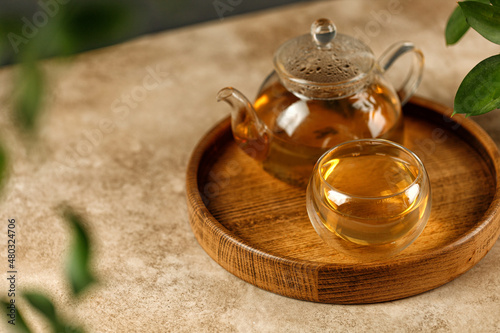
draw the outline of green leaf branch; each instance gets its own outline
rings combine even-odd
[[[454,104],[454,113],[461,113],[467,116],[484,114],[493,110],[500,108],[500,55],[495,55],[482,61],[473,68],[467,75],[462,82],[456,94]],[[459,2],[457,7],[453,12],[448,20],[445,32],[445,36],[447,45],[452,45],[458,42],[471,27],[486,39],[496,44],[500,45],[500,0],[477,0]]]

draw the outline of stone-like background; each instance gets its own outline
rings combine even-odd
[[[290,299],[261,290],[231,275],[211,259],[197,243],[190,229],[184,195],[185,170],[190,153],[201,136],[229,112],[227,106],[215,103],[216,91],[231,84],[252,97],[272,67],[272,55],[279,44],[292,37],[308,32],[310,24],[319,17],[331,17],[341,32],[366,38],[377,55],[395,41],[411,40],[421,47],[426,56],[425,77],[417,94],[451,106],[457,88],[465,74],[479,61],[498,52],[498,48],[471,30],[457,46],[445,47],[444,27],[456,1],[423,1],[399,0],[353,1],[343,0],[292,5],[264,12],[217,21],[140,38],[123,44],[77,56],[72,62],[47,61],[44,68],[50,77],[51,94],[40,132],[40,140],[27,149],[15,134],[8,116],[14,68],[0,69],[0,135],[11,157],[11,176],[0,202],[0,217],[6,224],[7,218],[17,218],[18,287],[24,290],[35,287],[47,291],[64,314],[87,327],[89,332],[268,332],[310,331],[445,332],[460,331],[493,332],[500,330],[500,248],[497,243],[481,262],[461,277],[435,290],[403,300],[372,305],[348,306],[318,304]],[[86,215],[95,246],[94,267],[101,281],[77,304],[67,296],[68,287],[62,277],[62,267],[69,241],[69,230],[55,208],[62,202],[67,202]],[[500,113],[494,112],[474,119],[500,144]],[[47,332],[48,326],[36,312],[25,311],[25,317],[38,332]],[[7,265],[6,250],[0,250],[0,268]],[[6,231],[0,233],[0,244],[6,244]],[[7,281],[1,278],[0,291],[6,290]]]

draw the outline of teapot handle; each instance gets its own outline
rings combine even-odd
[[[420,49],[416,48],[414,44],[410,42],[399,42],[389,47],[380,57],[378,63],[383,73],[389,69],[398,58],[407,53],[411,52],[413,55],[413,60],[411,64],[409,72],[403,83],[397,92],[403,106],[415,92],[417,89],[422,79],[424,60],[423,52]]]

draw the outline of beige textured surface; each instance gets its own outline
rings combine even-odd
[[[456,1],[377,0],[373,1],[339,1],[302,4],[149,36],[120,45],[78,56],[71,64],[47,63],[54,88],[40,134],[42,139],[29,153],[16,137],[6,116],[12,68],[0,70],[1,138],[7,143],[13,164],[11,177],[0,205],[0,219],[15,217],[18,224],[19,287],[25,289],[35,287],[48,291],[66,315],[85,325],[90,332],[281,332],[295,331],[462,332],[492,332],[500,330],[500,249],[498,242],[480,263],[463,276],[435,290],[407,299],[375,305],[347,306],[317,304],[290,299],[261,290],[238,279],[220,267],[205,254],[190,231],[184,195],[184,172],[190,152],[201,136],[217,121],[228,114],[227,105],[216,105],[215,96],[219,88],[231,84],[252,97],[271,68],[273,52],[280,43],[296,35],[306,33],[313,19],[325,16],[334,20],[340,32],[352,34],[363,30],[377,56],[392,43],[401,40],[412,40],[422,48],[427,58],[425,77],[418,94],[451,106],[454,94],[464,75],[481,59],[498,52],[498,48],[471,31],[459,45],[448,48],[444,45],[443,29]],[[75,305],[67,295],[61,269],[70,231],[54,209],[63,200],[86,214],[96,246],[95,269],[102,283],[88,292],[82,303]],[[496,112],[476,119],[500,145],[500,113]],[[46,332],[49,326],[36,314],[27,310],[26,318],[38,332]],[[6,272],[6,228],[0,228],[0,269]],[[2,296],[7,285],[2,277],[0,287]]]

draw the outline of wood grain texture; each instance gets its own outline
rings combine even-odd
[[[429,174],[432,192],[432,211],[428,224],[419,238],[408,248],[394,258],[373,263],[364,263],[341,254],[326,246],[315,232],[308,219],[305,204],[305,189],[294,187],[275,179],[264,172],[256,162],[239,150],[232,140],[229,117],[221,122],[204,137],[193,151],[187,172],[187,198],[191,227],[199,243],[208,254],[225,269],[251,284],[284,296],[316,302],[346,304],[372,303],[398,299],[418,294],[445,284],[470,269],[490,250],[500,234],[499,193],[499,155],[496,145],[482,129],[472,121],[460,116],[449,117],[451,109],[415,96],[405,107],[405,145],[421,158]]]

